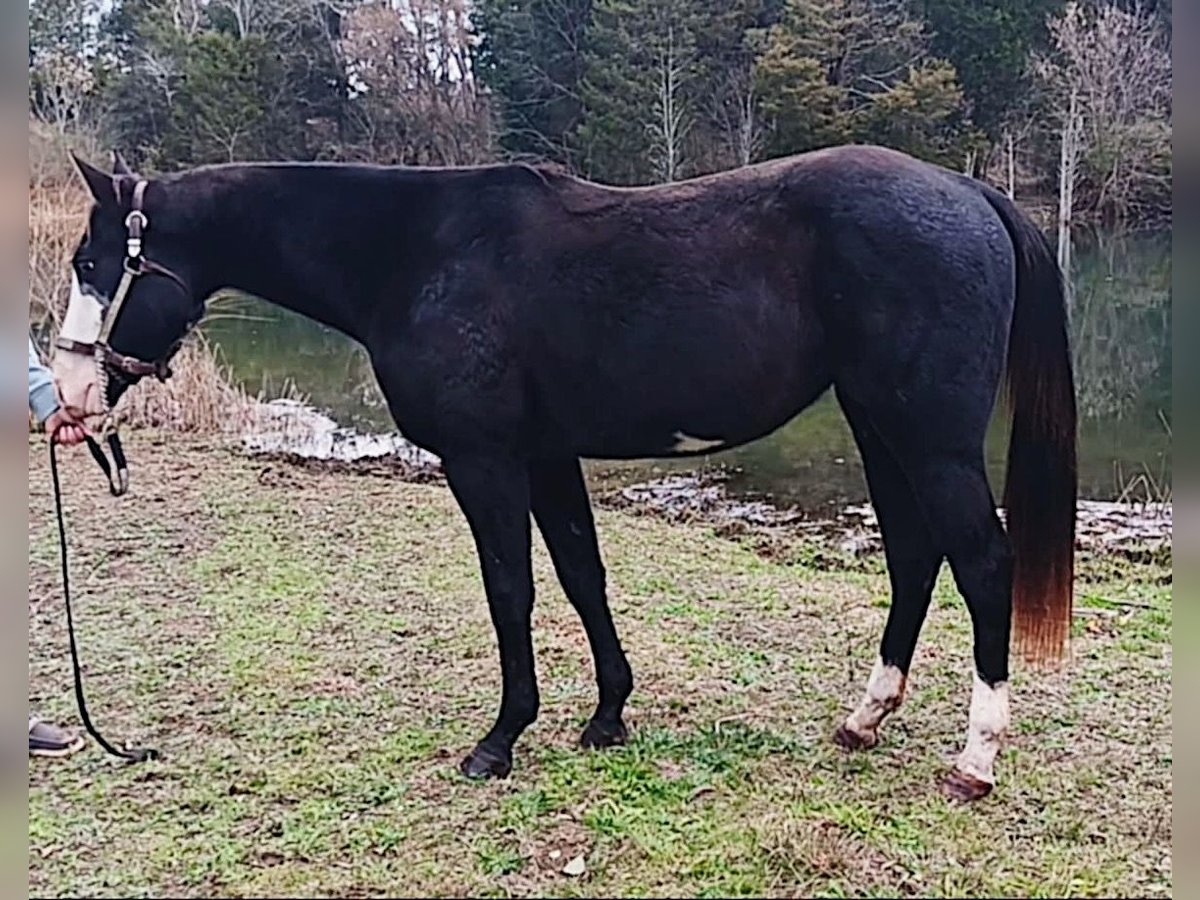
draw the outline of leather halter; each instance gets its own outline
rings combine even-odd
[[[149,362],[114,351],[108,342],[118,316],[131,290],[135,279],[143,275],[159,275],[172,279],[186,294],[190,292],[181,278],[167,268],[147,258],[143,251],[143,233],[150,223],[143,209],[144,197],[148,182],[140,179],[136,184],[132,196],[131,209],[124,221],[127,232],[126,248],[122,276],[109,306],[96,341],[88,343],[60,337],[56,339],[56,347],[68,351],[92,354],[102,372],[107,367],[137,378],[151,375],[164,382],[172,373],[168,361],[182,343],[182,337],[159,359]],[[107,407],[107,398],[102,400]]]

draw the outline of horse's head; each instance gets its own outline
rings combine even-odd
[[[126,388],[148,374],[164,379],[170,375],[168,363],[189,330],[201,318],[205,298],[197,292],[198,267],[185,237],[189,217],[178,197],[173,204],[169,185],[145,180],[131,172],[116,152],[112,175],[74,158],[94,201],[87,228],[74,253],[71,299],[54,348],[53,370],[62,405],[76,416],[91,417],[107,415]]]

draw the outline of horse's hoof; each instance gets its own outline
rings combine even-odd
[[[461,773],[472,780],[500,779],[505,778],[510,774],[512,767],[511,756],[503,756],[480,745],[464,758],[460,766]]]
[[[857,751],[871,749],[878,743],[878,734],[873,732],[867,736],[851,730],[842,724],[835,733],[833,739],[836,744],[847,751]]]
[[[601,749],[616,746],[622,746],[627,742],[628,736],[627,730],[623,722],[619,719],[614,723],[591,720],[581,736],[580,744],[585,749]]]
[[[954,769],[945,778],[942,783],[942,793],[948,798],[959,802],[968,803],[979,800],[988,795],[993,789],[993,785],[967,773]]]

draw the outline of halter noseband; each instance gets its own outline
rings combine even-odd
[[[149,220],[143,209],[144,195],[148,182],[140,179],[136,184],[132,195],[131,208],[124,221],[127,232],[126,248],[122,276],[110,304],[96,340],[88,343],[59,336],[56,340],[56,347],[68,351],[93,354],[103,377],[107,375],[106,366],[136,378],[152,375],[163,382],[172,374],[168,361],[181,344],[182,339],[171,346],[162,357],[152,362],[121,354],[113,350],[108,342],[119,313],[131,290],[134,280],[141,275],[154,274],[169,278],[188,294],[188,288],[181,278],[165,267],[147,258],[143,252],[143,231],[149,226]],[[107,405],[107,398],[101,400]]]

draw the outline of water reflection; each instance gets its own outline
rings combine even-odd
[[[1083,498],[1115,499],[1125,491],[1139,499],[1170,491],[1171,346],[1170,235],[1080,235],[1074,253],[1072,325],[1080,412],[1080,488]],[[354,342],[318,324],[252,299],[231,297],[217,301],[203,329],[221,351],[235,378],[248,390],[274,396],[291,386],[340,423],[364,431],[394,431],[365,351]],[[591,464],[639,478],[687,470],[720,468],[730,472],[729,488],[735,493],[772,499],[806,508],[861,502],[866,496],[861,464],[851,434],[830,394],[790,423],[757,443],[698,461],[650,461],[619,465]],[[1007,436],[1002,417],[996,417],[986,447],[990,474],[997,493],[1002,489]]]

